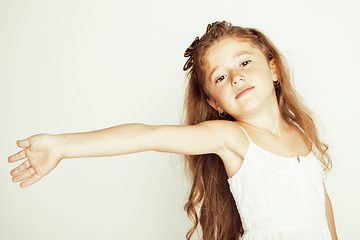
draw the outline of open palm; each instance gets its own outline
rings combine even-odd
[[[37,134],[39,135],[34,135],[26,139],[17,141],[18,146],[24,149],[9,157],[8,160],[10,162],[15,162],[27,158],[24,162],[12,170],[10,173],[13,177],[13,182],[22,182],[19,186],[23,188],[31,185],[38,181],[43,177],[53,170],[64,157],[61,149],[61,142],[57,139],[55,135],[47,134]]]

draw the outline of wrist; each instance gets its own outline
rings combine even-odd
[[[55,138],[57,143],[58,149],[58,151],[61,157],[61,159],[68,158],[68,149],[67,151],[68,145],[68,140],[66,136],[66,134],[56,134],[58,135],[53,135]]]

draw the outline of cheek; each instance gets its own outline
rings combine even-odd
[[[262,73],[257,75],[257,81],[259,85],[260,83],[260,85],[265,87],[268,88],[268,87],[273,85],[273,78],[270,72],[266,71],[267,72],[262,72]]]
[[[216,95],[219,99],[224,100],[226,100],[226,96],[228,96],[229,95],[228,90],[227,88],[223,87],[218,87],[217,92],[216,90]]]

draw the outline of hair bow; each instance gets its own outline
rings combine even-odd
[[[183,68],[184,71],[188,70],[192,66],[194,62],[193,57],[193,51],[195,46],[199,41],[199,37],[196,37],[192,44],[187,48],[184,54],[184,57],[189,57],[189,58],[186,62]],[[207,28],[206,33],[209,33],[212,28],[213,27],[215,23],[211,23],[213,24],[208,24]]]

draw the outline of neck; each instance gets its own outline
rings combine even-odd
[[[259,109],[255,112],[242,117],[241,120],[237,120],[238,123],[243,126],[243,127],[262,132],[267,132],[275,136],[281,136],[285,130],[289,128],[289,124],[282,118],[277,102],[263,107],[263,109]]]

